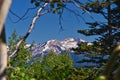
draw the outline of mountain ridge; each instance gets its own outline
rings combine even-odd
[[[85,43],[90,44],[90,42],[84,40],[79,38],[66,38],[63,40],[49,40],[41,44],[34,44],[31,50],[33,56],[39,55],[42,54],[48,54],[50,51],[54,51],[57,55],[58,54],[62,53],[66,51],[71,52],[72,52],[74,51],[70,49],[75,48],[79,47],[78,46],[78,44],[80,44],[82,42],[87,42]]]

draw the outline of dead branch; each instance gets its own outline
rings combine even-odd
[[[66,9],[75,15],[80,18],[85,22],[87,21],[78,13],[71,9],[67,7],[64,8]]]
[[[11,18],[12,23],[17,23],[22,20],[23,20],[26,15],[27,15],[30,10],[36,9],[36,7],[32,7],[34,8],[28,8],[24,14],[23,13],[22,17],[19,16],[10,9],[11,10],[9,10],[12,15],[18,18],[18,20],[17,21],[13,21]]]

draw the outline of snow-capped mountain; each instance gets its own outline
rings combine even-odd
[[[58,54],[62,53],[66,51],[70,53],[71,58],[72,58],[74,63],[74,67],[100,67],[101,63],[98,64],[99,61],[102,57],[104,61],[105,60],[108,59],[109,55],[104,55],[106,56],[100,55],[99,55],[96,57],[89,57],[88,54],[90,53],[84,54],[85,53],[81,54],[78,54],[80,55],[73,53],[75,52],[71,49],[73,48],[77,48],[79,43],[84,42],[88,44],[86,45],[92,45],[92,43],[78,38],[67,38],[63,40],[50,40],[44,43],[40,44],[34,44],[32,47],[31,51],[34,58],[38,57],[42,57],[47,54],[51,51],[53,51],[57,54]],[[29,44],[25,46],[27,47],[26,48],[30,47],[31,45]],[[84,59],[84,63],[83,61]]]
[[[50,40],[42,44],[35,44],[32,48],[32,52],[33,56],[40,55],[44,53],[45,54],[50,53],[48,52],[53,51],[57,54],[58,54],[66,51],[71,52],[73,51],[70,49],[75,48],[79,47],[78,46],[78,44],[80,44],[82,42],[87,42],[87,41],[77,38],[67,38],[63,40]]]

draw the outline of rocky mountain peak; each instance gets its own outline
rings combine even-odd
[[[43,54],[47,54],[51,51],[53,51],[57,54],[67,51],[70,51],[68,52],[72,51],[71,48],[76,48],[79,46],[76,44],[80,44],[82,42],[87,42],[87,41],[77,38],[67,38],[63,40],[50,40],[46,42],[41,44],[37,44],[32,47],[32,53],[34,56],[37,55]]]

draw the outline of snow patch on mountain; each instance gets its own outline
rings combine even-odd
[[[77,48],[78,47],[78,43],[79,44],[82,42],[87,42],[87,41],[77,38],[67,38],[63,40],[50,40],[42,44],[37,44],[32,47],[32,52],[33,56],[44,54],[47,54],[51,51],[53,51],[57,54],[62,53],[66,51],[70,52],[74,52],[70,49],[75,48]]]

